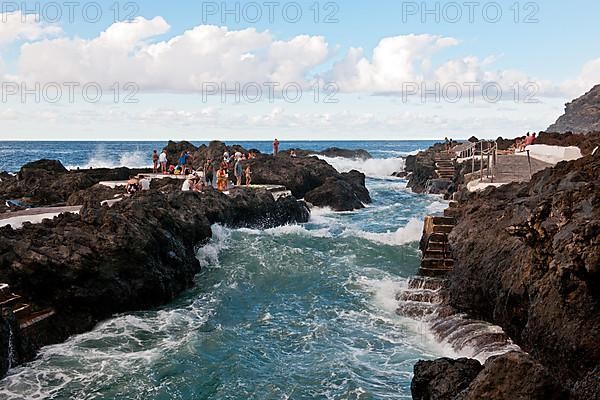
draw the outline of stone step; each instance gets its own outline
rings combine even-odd
[[[447,234],[451,232],[454,227],[453,225],[434,225],[433,228],[433,232],[436,233],[445,233]]]
[[[397,300],[402,301],[422,302],[429,303],[435,303],[439,301],[439,295],[436,291],[424,289],[420,290],[409,290],[403,291],[397,296]]]
[[[16,305],[15,305],[13,309],[13,313],[16,319],[19,320],[23,319],[27,317],[31,314],[31,307],[29,304],[21,303]]]
[[[436,163],[436,167],[439,169],[449,169],[454,170],[455,168],[452,162],[449,162],[439,161],[437,162]]]
[[[421,276],[415,276],[409,279],[408,285],[409,289],[417,289],[438,290],[447,286],[447,281],[442,279],[438,279]]]
[[[21,298],[21,296],[15,294],[11,294],[10,297],[7,297],[3,299],[0,303],[0,308],[7,307],[13,307]]]
[[[433,219],[433,224],[436,225],[456,225],[456,221],[455,218],[451,217],[439,216],[434,216]]]
[[[449,217],[455,218],[455,219],[460,217],[462,214],[462,210],[461,210],[457,208],[448,208],[444,210],[444,216]]]
[[[8,297],[12,294],[10,290],[10,286],[8,284],[4,283],[0,283],[0,300],[1,300]]]
[[[56,312],[52,309],[48,309],[33,313],[18,320],[20,329],[25,329],[29,327],[39,323],[53,316]]]
[[[434,268],[436,269],[430,268],[420,268],[419,270],[419,274],[425,277],[429,277],[436,278],[442,277],[448,274],[452,269],[442,269]]]
[[[427,315],[430,315],[434,313],[436,309],[436,305],[431,303],[413,302],[404,302],[400,303],[396,311],[398,315],[415,319],[421,318]]]
[[[429,236],[429,242],[447,243],[448,241],[448,237],[447,233],[443,233],[435,232]]]
[[[423,258],[426,259],[444,259],[448,258],[449,252],[445,249],[432,249],[428,247],[423,253]]]
[[[439,268],[445,269],[448,268],[452,268],[454,264],[454,260],[453,260],[449,258],[423,258],[421,261],[421,268],[428,268],[432,269]]]
[[[447,248],[449,244],[442,242],[429,241],[427,245],[427,249],[425,250],[443,250]]]

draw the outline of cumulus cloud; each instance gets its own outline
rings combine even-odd
[[[459,45],[459,40],[452,38],[425,34],[416,36],[412,34],[385,38],[381,40],[373,52],[372,60],[368,60],[361,48],[351,48],[345,58],[334,65],[331,76],[343,91],[349,92],[358,91],[378,91],[385,92],[401,90],[404,82],[422,82],[425,78],[424,74],[428,72],[431,55],[444,48]]]
[[[61,38],[22,45],[18,74],[24,81],[49,82],[96,82],[109,87],[114,83],[136,82],[141,89],[162,91],[189,92],[202,91],[204,83],[214,82],[220,84],[279,82],[283,84],[290,82],[307,83],[307,71],[323,62],[329,55],[328,45],[323,37],[303,35],[297,36],[286,41],[276,40],[269,31],[259,32],[254,29],[231,31],[225,27],[205,25],[198,26],[170,39],[152,43],[151,39],[168,31],[170,27],[161,16],[150,20],[139,18],[137,23],[115,23],[95,39]]]
[[[16,41],[27,40],[29,41],[47,37],[55,36],[61,34],[62,30],[59,26],[36,21],[36,16],[32,14],[23,16],[20,11],[13,13],[0,13],[0,45],[5,45]]]
[[[580,73],[575,79],[565,81],[561,86],[561,91],[570,97],[578,97],[589,91],[591,88],[600,83],[600,58],[598,58],[585,63]]]

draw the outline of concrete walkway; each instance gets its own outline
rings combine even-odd
[[[476,171],[473,175],[469,174],[466,178],[469,177],[473,180],[466,185],[470,192],[482,190],[490,186],[498,187],[513,182],[526,182],[530,180],[530,168],[528,158],[520,154],[512,155],[497,155],[496,175],[492,184],[490,179],[485,177],[485,170],[483,182],[480,178],[479,172]],[[556,165],[549,163],[537,159],[531,158],[531,176],[549,167]]]
[[[63,213],[79,213],[81,206],[73,206],[69,207],[55,207],[35,208],[18,211],[4,213],[0,214],[0,227],[9,225],[16,229],[21,228],[24,222],[36,223],[40,223],[45,219],[51,219]]]

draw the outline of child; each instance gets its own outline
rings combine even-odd
[[[223,164],[219,170],[218,169],[217,176],[217,189],[222,192],[226,190],[228,185],[227,183],[228,177],[226,169]]]
[[[249,165],[248,165],[245,170],[245,174],[246,186],[250,186],[251,184],[252,179],[251,176],[251,169]]]

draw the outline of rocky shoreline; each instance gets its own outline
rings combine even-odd
[[[233,227],[267,228],[308,221],[310,213],[307,203],[296,199],[305,198],[316,205],[330,207],[335,210],[350,210],[364,207],[363,203],[370,202],[364,175],[356,171],[342,175],[324,161],[314,157],[292,158],[288,155],[271,156],[259,154],[256,159],[247,162],[252,166],[254,183],[284,184],[293,194],[276,199],[265,189],[232,188],[227,195],[210,188],[198,193],[180,191],[181,181],[174,179],[157,179],[152,181],[151,191],[137,193],[110,206],[99,204],[123,190],[100,185],[100,181],[125,179],[144,170],[114,169],[68,171],[57,161],[43,160],[25,165],[16,176],[4,175],[0,185],[0,201],[17,199],[24,204],[36,206],[81,205],[79,214],[65,213],[37,224],[26,223],[19,230],[7,226],[0,228],[0,281],[9,285],[12,292],[36,312],[48,311],[47,318],[32,329],[8,308],[4,306],[0,322],[0,376],[4,376],[8,368],[32,359],[41,346],[59,342],[72,335],[90,330],[99,322],[117,313],[150,308],[167,303],[193,284],[193,278],[202,268],[196,257],[197,249],[212,237],[211,225],[218,224]],[[217,142],[198,148],[188,143],[170,143],[167,148],[173,155],[182,148],[193,152],[193,164],[197,169],[205,158],[219,159],[224,152],[242,148]]]
[[[412,389],[414,399],[592,399],[600,397],[600,347],[596,338],[600,328],[600,154],[591,155],[589,149],[598,145],[598,136],[567,135],[563,139],[569,144],[579,145],[587,156],[575,161],[561,163],[538,173],[528,183],[513,183],[497,188],[491,187],[479,193],[460,193],[460,211],[456,216],[456,224],[449,236],[449,249],[455,262],[452,270],[445,276],[449,306],[471,317],[499,325],[524,352],[511,352],[488,359],[484,366],[475,360],[447,360],[421,361],[415,367]],[[422,174],[413,177],[415,187],[421,187],[427,172],[427,152],[415,158],[415,166]],[[542,140],[560,143],[561,137],[545,133]],[[455,182],[459,182],[461,173],[457,170]]]

